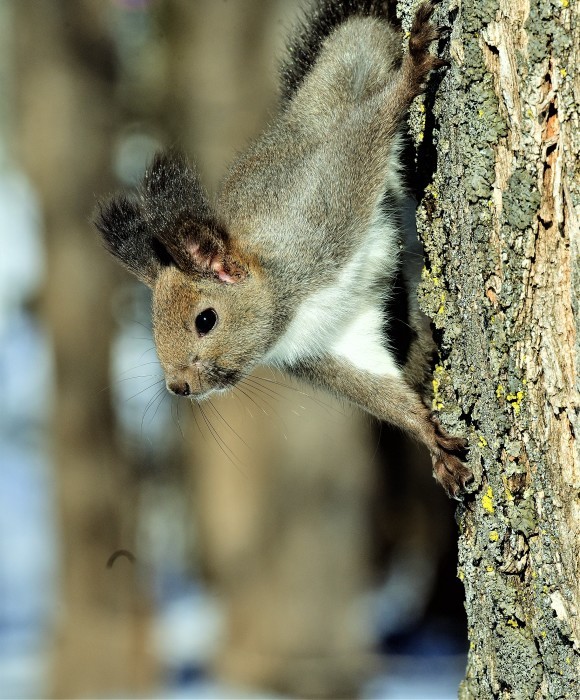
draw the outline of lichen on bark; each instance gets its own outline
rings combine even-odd
[[[418,212],[418,228],[425,247],[426,262],[420,294],[423,308],[432,318],[441,355],[434,374],[435,405],[448,429],[468,437],[477,486],[458,508],[460,576],[465,585],[470,647],[466,677],[460,689],[460,698],[580,698],[580,457],[578,449],[578,302],[579,106],[580,102],[578,4],[568,0],[470,0],[438,11],[439,22],[452,25],[450,40],[439,47],[449,52],[451,66],[442,79],[435,77],[422,105],[415,105],[410,127],[418,147],[418,168],[426,183]],[[405,19],[410,16],[411,1],[399,3]]]

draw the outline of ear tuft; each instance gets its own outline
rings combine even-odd
[[[210,225],[214,223],[214,217],[201,184],[197,173],[182,154],[174,150],[157,153],[144,176],[142,186],[142,194],[154,225],[160,228],[174,226],[178,220],[184,219],[192,221],[200,225]]]
[[[158,271],[160,261],[156,257],[151,245],[152,241],[145,222],[144,216],[138,201],[123,195],[118,196],[99,202],[93,218],[93,222],[101,234],[106,248],[114,255],[134,274],[149,286],[153,284]]]
[[[218,224],[217,220],[210,207],[197,173],[181,153],[173,151],[156,154],[145,175],[142,186],[142,196],[154,235],[166,248],[178,267],[189,274],[213,276],[217,279],[221,279],[214,269],[215,260],[223,260],[226,254],[227,236]]]
[[[188,274],[207,276],[223,282],[237,281],[245,275],[244,267],[232,254],[227,235],[219,225],[200,183],[197,173],[182,154],[174,150],[156,154],[137,191],[130,196],[120,195],[100,204],[94,219],[95,224],[101,233],[106,246],[127,268],[148,285],[152,287],[161,267],[173,264]]]

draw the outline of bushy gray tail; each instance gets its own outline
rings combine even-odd
[[[306,14],[299,25],[295,36],[288,46],[288,56],[282,67],[281,73],[282,81],[282,98],[283,102],[290,100],[301,84],[315,62],[324,41],[336,27],[354,16],[375,17],[396,23],[395,6],[396,0],[318,0],[310,13]]]

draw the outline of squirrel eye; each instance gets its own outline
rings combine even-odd
[[[208,308],[198,314],[195,320],[195,325],[196,329],[201,336],[205,335],[211,331],[215,326],[218,320],[217,312],[212,308]]]

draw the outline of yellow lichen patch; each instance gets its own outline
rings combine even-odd
[[[486,493],[482,496],[482,505],[485,511],[491,514],[495,513],[494,512],[493,499],[493,491],[491,486],[488,486]]]
[[[519,417],[521,410],[521,405],[524,398],[525,394],[521,389],[515,393],[511,393],[506,396],[506,399],[511,405],[515,415]]]
[[[570,3],[569,4],[569,0],[560,0],[561,4],[563,8],[568,8]]]
[[[439,390],[440,384],[439,380],[435,377],[432,381],[434,395],[437,396]],[[435,404],[436,400],[434,397],[433,403]]]
[[[508,501],[513,501],[514,499],[513,495],[509,486],[508,483],[507,477],[504,475],[502,475],[502,479],[504,486],[505,496]]]
[[[433,280],[438,280],[433,284],[438,284],[439,282],[438,278],[441,274],[442,271],[440,263],[437,262],[437,260],[430,260],[430,264],[429,269],[424,265],[422,272],[422,277],[424,281]],[[429,193],[431,193],[434,198],[437,198],[437,194],[432,185],[426,188]]]
[[[422,130],[418,135],[418,141],[421,142],[424,140],[424,133]]]
[[[567,70],[565,68],[561,68],[560,70],[560,74],[562,78],[566,78],[567,76]]]
[[[423,282],[430,282],[435,287],[440,286],[441,282],[440,278],[438,277],[436,272],[433,270],[430,272],[425,265],[421,274]]]
[[[509,618],[511,619],[507,620],[506,624],[514,628],[518,628],[518,626],[519,626],[517,622],[514,618]]]
[[[462,582],[465,578],[465,574],[464,571],[460,569],[458,572],[457,576]]]
[[[486,566],[486,572],[491,573],[495,572],[494,571],[494,567],[490,565]]]
[[[444,407],[444,402],[439,392],[442,380],[445,373],[444,368],[440,365],[436,365],[432,382],[433,390],[433,395],[432,408],[435,410],[440,410]]]
[[[486,439],[483,435],[478,435],[478,440],[480,447],[484,448],[485,447],[489,444],[488,443]]]
[[[443,289],[440,294],[440,305],[438,310],[438,314],[443,314],[445,310],[446,293]]]
[[[489,540],[493,542],[497,542],[499,539],[499,533],[495,530],[494,530],[489,533]]]
[[[424,104],[422,102],[419,106],[419,110],[421,113],[425,113],[426,109]]]
[[[438,199],[439,194],[437,189],[433,184],[429,184],[426,188],[426,192],[434,199]]]
[[[496,389],[496,396],[498,399],[502,397],[505,393],[505,390],[502,384],[498,384],[497,388]]]

